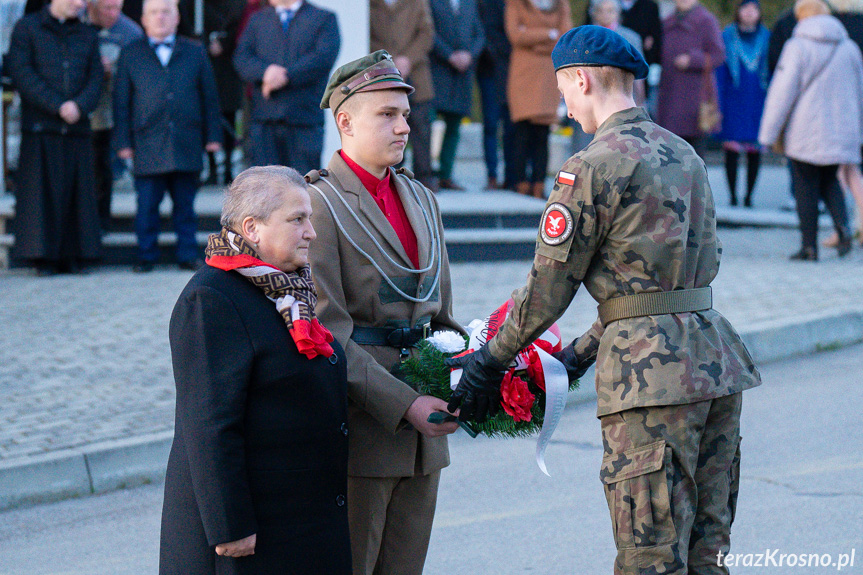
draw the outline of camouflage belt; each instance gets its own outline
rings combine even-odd
[[[598,306],[598,314],[603,327],[615,321],[629,318],[656,315],[673,314],[700,311],[712,308],[712,288],[708,286],[703,288],[670,291],[666,292],[650,292],[625,296],[609,299]]]

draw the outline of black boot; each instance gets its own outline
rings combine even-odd
[[[838,255],[840,258],[846,256],[851,251],[852,247],[852,239],[849,230],[841,228],[836,231],[838,231],[839,240],[837,246]]]
[[[817,261],[818,258],[816,249],[813,247],[803,247],[800,251],[796,253],[791,255],[789,259],[793,261]]]

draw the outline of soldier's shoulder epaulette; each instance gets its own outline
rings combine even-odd
[[[395,173],[399,175],[404,175],[407,177],[412,180],[416,180],[414,173],[410,170],[404,167],[400,167],[395,170]]]
[[[410,170],[404,167],[401,167],[394,170],[396,175],[400,175],[408,179],[414,186],[418,186],[417,190],[426,190],[430,193],[432,193],[430,188],[424,183],[420,180],[416,178],[415,174]]]
[[[304,177],[307,183],[313,184],[323,177],[327,177],[329,174],[328,169],[314,169],[308,172]]]

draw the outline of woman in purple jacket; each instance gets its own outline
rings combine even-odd
[[[698,126],[699,95],[706,96],[705,90],[715,90],[715,85],[704,86],[704,70],[706,66],[712,69],[722,64],[725,59],[718,20],[696,0],[675,0],[675,12],[663,21],[663,39],[661,56],[662,74],[660,81],[657,120],[659,124],[684,139],[699,151],[703,135]]]

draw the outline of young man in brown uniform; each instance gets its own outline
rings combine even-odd
[[[394,375],[401,361],[410,355],[415,344],[435,330],[462,330],[452,317],[450,276],[439,209],[432,193],[403,169],[392,170],[402,159],[408,136],[409,95],[412,91],[386,52],[382,50],[339,68],[331,77],[320,107],[331,108],[343,142],[326,169],[309,172],[316,243],[310,248],[310,261],[318,293],[317,316],[345,349],[348,363],[349,397],[349,454],[348,506],[355,575],[421,574],[431,530],[441,469],[449,464],[446,435],[456,431],[457,423],[430,424],[427,420],[431,412],[447,410],[444,401],[420,394]]]

